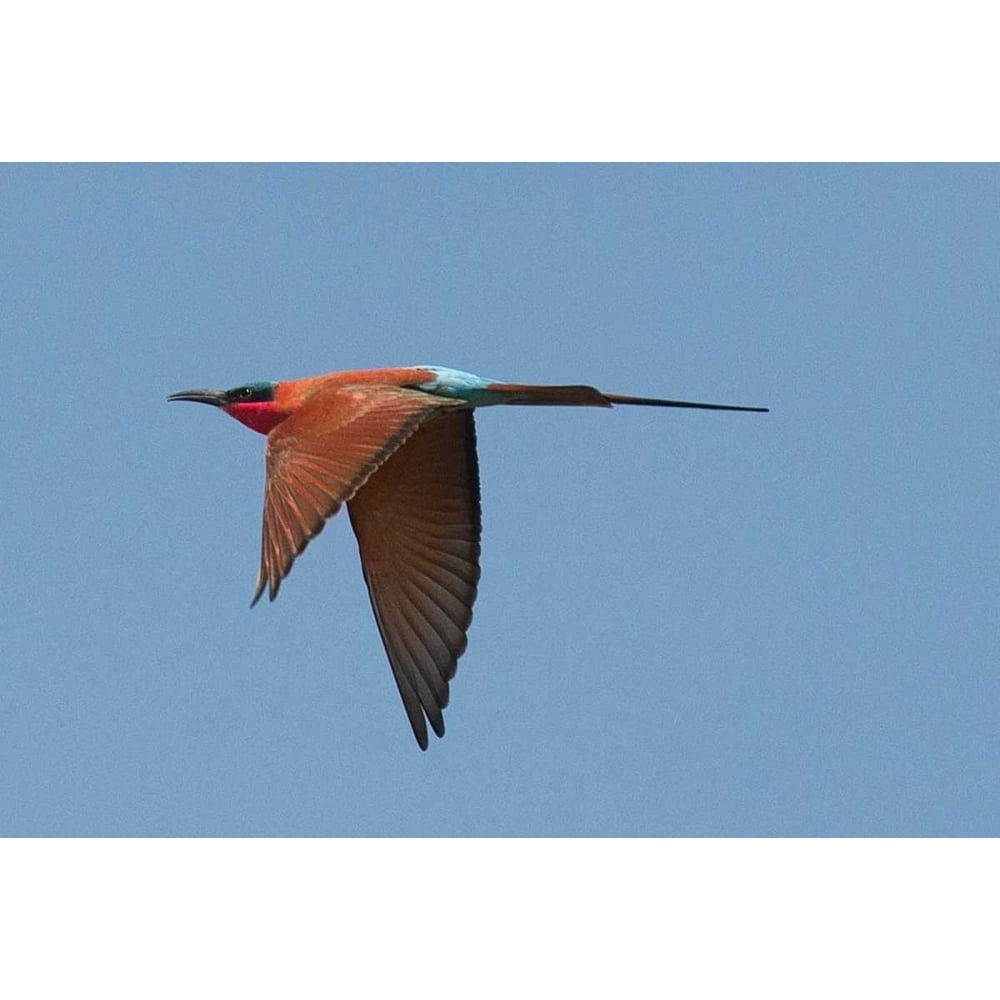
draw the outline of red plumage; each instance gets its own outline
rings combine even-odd
[[[343,504],[347,504],[376,621],[413,732],[422,750],[428,746],[427,721],[438,736],[444,735],[443,713],[458,659],[465,650],[479,578],[481,518],[473,407],[500,404],[612,407],[621,404],[732,410],[759,409],[607,394],[586,385],[543,386],[497,383],[448,369],[408,367],[333,373],[297,381],[252,383],[229,391],[191,390],[170,397],[214,404],[250,428],[267,435],[266,472],[260,567],[252,604],[267,590],[272,601],[296,558]]]

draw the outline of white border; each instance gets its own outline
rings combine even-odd
[[[3,159],[140,160],[939,160],[996,158],[995,99],[998,72],[990,7],[960,1],[947,7],[848,1],[834,4],[708,2],[700,4],[510,2],[506,4],[413,3],[240,5],[230,3],[72,4],[39,1],[7,13],[0,71],[6,99],[0,154]]]
[[[104,997],[331,996],[487,997],[496,996],[744,996],[751,992],[774,997],[993,996],[997,988],[993,911],[998,887],[996,841],[898,840],[220,840],[12,840],[1,844],[5,956],[0,968],[0,988],[5,996],[66,996],[95,991]]]

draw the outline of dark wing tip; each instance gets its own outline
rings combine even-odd
[[[268,583],[267,577],[262,568],[258,575],[254,593],[250,605],[251,609],[255,606],[263,595]],[[272,585],[270,591],[269,600],[273,601],[277,592],[277,588]]]
[[[446,730],[440,708],[436,711],[424,708],[422,712],[421,726],[412,725],[415,738],[421,751],[427,752],[429,745],[429,739],[424,718],[429,722],[434,734],[439,738],[443,738]]]

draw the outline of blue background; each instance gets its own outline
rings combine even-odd
[[[679,166],[85,167],[0,167],[0,311],[5,430],[0,437],[6,592],[0,610],[0,834],[42,835],[996,835],[1000,830],[1000,692],[997,680],[997,390],[1000,318],[1000,171],[994,167]],[[447,736],[422,755],[413,741],[371,616],[347,519],[341,516],[307,549],[274,604],[248,610],[258,559],[264,440],[206,407],[165,402],[170,391],[421,362],[517,381],[588,382],[610,391],[773,407],[769,415],[649,410],[495,409],[478,414],[484,517],[483,577],[469,644],[452,687]]]

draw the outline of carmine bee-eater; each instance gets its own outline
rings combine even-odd
[[[252,607],[267,588],[272,601],[295,559],[345,502],[358,542],[362,566],[374,614],[403,704],[419,746],[428,749],[427,720],[438,737],[444,736],[443,715],[457,661],[465,649],[479,577],[481,513],[473,408],[501,404],[611,407],[619,404],[767,413],[767,409],[607,394],[585,385],[545,386],[502,383],[453,369],[423,366],[333,373],[295,381],[258,381],[227,390],[188,390],[168,398],[212,404],[267,438],[261,561]]]

